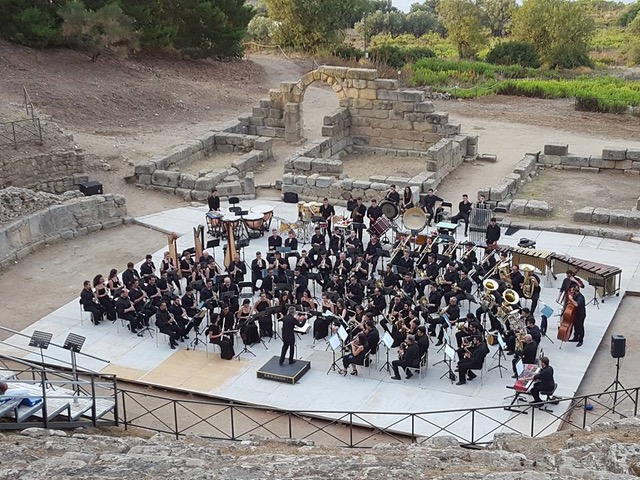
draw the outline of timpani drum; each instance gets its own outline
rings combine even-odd
[[[375,235],[379,237],[383,236],[386,231],[391,227],[391,220],[385,216],[382,216],[375,221],[371,226],[368,231],[370,235]]]
[[[298,215],[298,219],[301,220],[304,218],[304,208],[305,202],[303,201],[299,201],[297,204]]]
[[[386,200],[380,203],[380,207],[383,215],[391,220],[397,218],[400,212],[398,205],[390,201]]]
[[[259,213],[250,213],[245,215],[242,220],[246,230],[250,238],[257,238],[262,235],[264,235],[264,218],[263,214]]]
[[[263,215],[263,227],[264,231],[269,231],[270,227],[273,216],[273,207],[268,205],[256,205],[250,208],[250,213],[259,213]]]
[[[311,213],[312,218],[315,217],[321,217],[321,213],[320,208],[321,208],[323,204],[319,202],[310,202],[306,205],[309,205],[309,209]]]
[[[233,230],[236,239],[238,238],[240,231],[241,221],[241,217],[229,214],[223,217],[222,222],[224,226],[224,231],[226,232],[229,225]]]
[[[208,232],[211,236],[218,237],[222,235],[222,224],[223,214],[219,212],[212,211],[206,213],[206,219],[208,227]]]

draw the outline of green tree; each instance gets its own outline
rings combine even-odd
[[[438,12],[446,30],[448,37],[456,46],[459,58],[464,59],[473,58],[476,54],[488,41],[488,32],[482,24],[482,12],[478,5],[469,0],[442,0],[438,7]]]
[[[254,16],[249,23],[247,29],[247,39],[260,43],[270,43],[278,28],[278,24],[270,18],[262,16]]]
[[[320,47],[339,43],[344,37],[344,32],[348,26],[348,19],[363,4],[358,0],[266,0],[270,18],[281,23],[276,38],[281,43],[288,46],[298,47],[307,50],[314,50]]]
[[[625,10],[620,17],[618,22],[620,26],[625,27],[631,24],[636,17],[637,17],[640,12],[640,1],[636,1],[635,3],[628,6]]]
[[[595,30],[594,20],[585,13],[579,4],[562,0],[525,0],[522,6],[515,11],[513,18],[512,32],[514,39],[530,43],[535,49],[542,61],[552,67],[561,67],[570,68],[581,65],[588,65],[590,61],[588,56],[589,42]]]
[[[516,8],[516,0],[483,0],[482,5],[485,14],[487,26],[488,26],[493,36],[498,37],[502,37],[506,36],[513,13]]]
[[[68,3],[60,9],[59,15],[63,20],[62,32],[64,36],[80,48],[86,51],[92,61],[96,61],[103,52],[127,53],[137,47],[138,36],[133,27],[133,20],[124,13],[118,4],[114,3],[108,4],[95,11],[89,10],[80,2],[74,1]]]
[[[0,0],[0,36],[10,41],[39,48],[58,44],[61,40],[60,29],[61,22],[56,12],[62,5],[64,0]]]

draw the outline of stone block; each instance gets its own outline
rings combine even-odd
[[[396,90],[383,90],[379,89],[377,92],[377,96],[378,100],[384,100],[397,101],[398,99],[398,91]]]
[[[461,130],[461,123],[448,123],[444,125],[436,125],[436,133],[444,135],[458,135]]]
[[[445,112],[435,112],[429,114],[425,116],[425,120],[429,123],[441,125],[448,123],[449,119],[449,114]]]
[[[294,178],[295,184],[298,185],[306,185],[307,181],[307,176],[305,175],[296,175]]]
[[[564,156],[568,155],[568,144],[555,142],[544,145],[544,155],[560,156]]]
[[[611,147],[605,147],[602,151],[602,160],[622,160],[626,159],[626,154],[627,150],[625,148]]]
[[[609,222],[610,210],[605,208],[595,208],[592,213],[591,222],[601,224],[608,224]]]
[[[594,209],[593,207],[585,207],[573,213],[573,217],[574,221],[581,223],[591,223]]]
[[[175,188],[179,186],[180,172],[169,171],[163,170],[155,170],[152,176],[152,184],[154,185]]]
[[[508,196],[508,192],[509,188],[508,184],[504,183],[499,183],[501,184],[496,185],[490,189],[490,196],[489,200],[497,202],[502,201]]]
[[[529,200],[525,207],[525,215],[536,216],[544,216],[542,217],[550,216],[552,211],[552,207],[548,202],[539,200]]]
[[[388,190],[389,186],[388,184],[384,183],[372,182],[370,186],[371,190],[380,191],[384,191]]]
[[[617,160],[619,161],[615,161],[615,169],[618,170],[626,170],[631,169],[633,162],[632,160]]]
[[[190,189],[180,188],[176,188],[175,193],[177,195],[184,199],[186,201],[190,201],[192,200],[191,195],[191,191]]]
[[[385,90],[393,90],[397,89],[398,85],[398,81],[394,79],[381,79],[379,78],[374,80],[374,84],[375,88]]]
[[[140,174],[142,175],[138,175],[138,178],[137,183],[143,185],[149,185],[151,184],[152,176],[147,174]]]
[[[627,217],[627,226],[630,228],[640,228],[640,210],[632,210],[628,212]]]
[[[397,188],[397,190],[401,190],[403,188],[408,184],[409,180],[409,178],[403,177],[390,176],[386,178],[386,183],[392,185],[390,184],[395,184]]]
[[[376,69],[351,68],[350,68],[348,68],[343,78],[353,79],[368,80],[372,81],[377,79],[378,73]],[[331,75],[328,72],[321,72],[326,74]]]
[[[180,188],[187,189],[191,190],[195,188],[195,185],[197,178],[196,176],[188,174],[182,174],[180,175],[179,186]]]
[[[195,183],[194,190],[203,191],[209,192],[215,185],[213,179],[210,177],[201,177],[197,179]]]
[[[333,180],[331,177],[321,176],[319,176],[316,180],[316,187],[323,188],[327,188],[332,184]]]
[[[541,154],[538,158],[538,163],[545,165],[560,165],[563,160],[564,157],[562,157],[555,155],[545,154]]]
[[[387,178],[386,176],[374,175],[373,176],[369,176],[369,181],[377,183],[386,183]]]
[[[313,159],[306,157],[297,157],[293,162],[294,170],[301,171],[310,171],[311,169],[311,164]]]
[[[522,199],[516,199],[511,202],[511,204],[508,210],[510,214],[520,215],[524,215],[525,213],[525,208],[528,202],[528,200]]]
[[[626,152],[626,159],[634,161],[640,161],[640,148],[628,148]]]
[[[580,167],[589,167],[589,157],[584,157],[570,154],[562,158],[561,163],[562,165]]]
[[[589,162],[589,167],[596,168],[616,169],[615,168],[616,161],[612,160],[606,160],[601,157],[597,156],[591,156]]]
[[[134,167],[134,173],[137,175],[143,174],[147,174],[149,175],[153,174],[157,167],[155,162],[151,161],[146,161],[148,162],[143,162],[139,164]]]
[[[360,189],[365,190],[370,188],[371,186],[371,182],[354,180],[352,186],[353,189]]]
[[[290,185],[294,184],[294,177],[293,173],[285,173],[282,179],[283,185]]]
[[[429,101],[421,101],[423,102],[419,102],[414,105],[414,110],[415,112],[424,113],[431,113],[435,112],[435,108],[433,102]]]
[[[316,181],[319,175],[316,173],[313,174],[307,177],[307,181],[306,182],[308,186],[316,186]]]
[[[217,186],[218,191],[221,196],[233,196],[237,195],[242,194],[242,186],[240,181],[234,181],[232,182],[226,182],[221,184]]]
[[[424,98],[424,92],[419,90],[400,90],[398,93],[398,100],[405,102],[422,102]]]
[[[609,224],[618,226],[627,227],[627,223],[630,210],[616,209],[611,209],[609,213]]]
[[[73,177],[73,184],[76,185],[87,182],[89,179],[88,175],[84,174],[79,174],[75,173],[77,174],[73,174],[72,179]]]

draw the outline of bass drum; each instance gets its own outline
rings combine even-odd
[[[391,220],[393,220],[399,216],[400,211],[398,205],[390,201],[386,200],[380,203],[380,207],[383,215]]]

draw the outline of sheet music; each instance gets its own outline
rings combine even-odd
[[[454,348],[449,345],[450,344],[446,344],[444,350],[444,352],[448,359],[452,361],[455,359],[455,352]]]
[[[503,350],[506,350],[506,344],[502,336],[498,333],[496,336],[498,343]]]
[[[340,325],[337,333],[338,333],[339,338],[343,341],[346,341],[348,337],[348,334],[345,328],[341,325]]]
[[[443,340],[446,345],[450,345],[451,344],[451,340],[449,335],[447,331],[443,332]]]
[[[329,344],[331,348],[333,351],[337,351],[340,348],[341,342],[339,337],[336,333],[329,338]]]
[[[516,363],[516,372],[518,376],[521,376],[523,374],[524,370],[524,365],[521,359]]]
[[[381,339],[382,343],[386,346],[387,349],[391,349],[393,344],[393,339],[389,332],[385,331]]]

